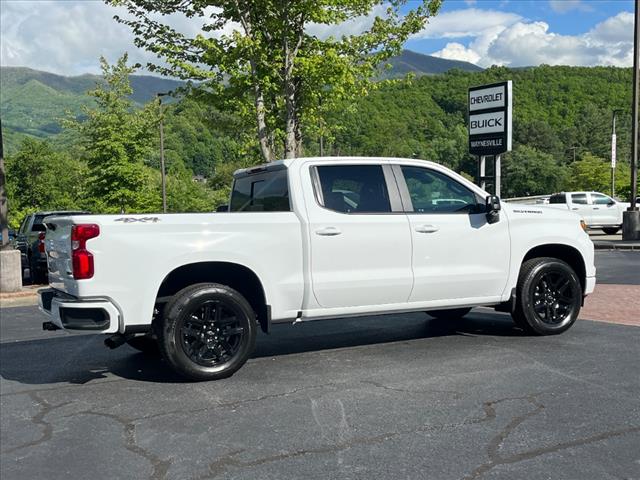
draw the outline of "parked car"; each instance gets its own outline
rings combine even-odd
[[[44,224],[45,217],[52,215],[58,216],[79,215],[90,213],[81,211],[48,211],[44,212],[38,212],[27,215],[23,220],[14,240],[14,245],[21,253],[21,261],[24,277],[24,270],[29,269],[31,282],[37,284],[45,283],[47,278],[47,260],[44,248],[44,243],[46,228]]]
[[[623,218],[623,213],[629,206],[629,204],[617,201],[609,196],[598,192],[561,192],[551,196],[549,204],[552,207],[571,210],[577,212],[584,220],[589,228],[594,229],[601,229],[608,234],[614,234],[618,232],[622,226]]]
[[[7,230],[7,243],[14,243],[16,238],[16,231],[12,228],[11,228]],[[0,244],[4,244],[4,236],[3,232],[0,231]]]
[[[576,321],[584,296],[592,292],[595,284],[594,248],[576,213],[539,206],[506,204],[440,164],[410,159],[334,157],[285,160],[235,172],[229,206],[219,213],[67,216],[48,218],[45,248],[49,257],[49,289],[40,290],[40,309],[52,318],[42,328],[108,334],[105,344],[113,348],[126,343],[140,350],[160,349],[168,364],[182,375],[195,380],[227,378],[243,365],[253,351],[258,327],[268,333],[274,323],[295,323],[332,318],[424,311],[435,317],[453,321],[477,306],[488,306],[510,313],[518,326],[533,334],[545,335],[563,333]],[[433,202],[443,198],[457,201]]]

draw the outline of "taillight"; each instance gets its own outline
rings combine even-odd
[[[45,232],[40,232],[38,236],[38,249],[39,253],[45,253]]]
[[[94,267],[93,254],[86,249],[86,241],[98,236],[100,232],[99,226],[95,224],[78,224],[72,226],[71,235],[72,260],[73,270],[73,275],[74,279],[88,279],[93,277],[94,273]]]

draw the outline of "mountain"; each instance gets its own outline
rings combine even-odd
[[[103,81],[100,76],[87,74],[79,76],[69,77],[22,67],[0,67],[0,114],[4,131],[11,137],[15,132],[40,137],[45,137],[59,133],[61,129],[60,120],[70,112],[76,115],[80,114],[82,106],[91,104],[93,100],[86,95],[87,91],[93,89],[97,83]],[[130,98],[137,104],[143,104],[153,99],[158,92],[166,92],[182,86],[184,82],[152,76],[134,75],[130,77],[133,93]]]
[[[478,72],[484,69],[468,62],[444,59],[407,50],[403,50],[400,55],[392,58],[386,62],[391,65],[391,69],[383,72],[382,78],[396,78],[403,77],[409,73],[419,75],[426,75],[441,74],[453,69],[457,69],[469,72]]]
[[[3,126],[7,151],[11,151],[18,144],[20,135],[29,135],[44,138],[61,132],[60,120],[69,112],[74,115],[79,115],[83,106],[91,104],[93,100],[85,94],[102,80],[100,76],[88,74],[69,77],[23,67],[0,67],[0,116]],[[379,78],[401,78],[412,72],[418,76],[440,74],[454,68],[470,72],[481,71],[481,67],[465,62],[448,60],[404,50],[401,54],[389,60],[390,69],[385,69]],[[143,104],[153,99],[158,92],[168,92],[186,84],[180,81],[147,75],[132,75],[130,79],[133,90],[132,100],[138,104]]]

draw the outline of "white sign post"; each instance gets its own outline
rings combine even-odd
[[[495,195],[500,195],[500,182],[501,154],[512,150],[512,80],[500,83],[469,88],[469,153],[479,156],[478,175],[478,181],[482,188],[486,188],[486,182],[489,178],[493,182]],[[486,177],[486,156],[492,156],[494,163],[493,176]]]
[[[616,134],[614,133],[612,134],[611,153],[611,196],[613,197],[615,194],[615,180],[616,158]]]

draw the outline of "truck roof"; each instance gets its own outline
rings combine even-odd
[[[284,159],[262,164],[247,168],[238,170],[234,172],[234,176],[244,173],[248,173],[254,170],[261,169],[274,169],[283,166],[287,168],[295,162],[303,161],[326,162],[333,162],[337,160],[344,161],[370,161],[379,163],[403,162],[408,160],[415,161],[419,161],[429,165],[440,165],[431,161],[419,159],[411,159],[395,157],[379,157],[357,156],[325,156],[323,157],[300,157],[292,159]]]

